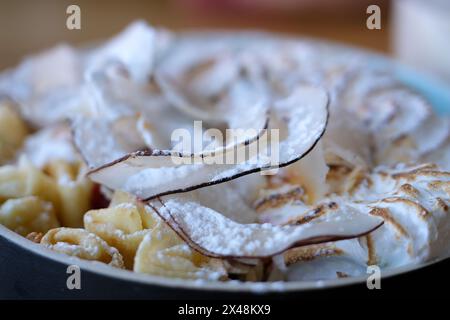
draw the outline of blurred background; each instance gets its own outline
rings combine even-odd
[[[448,39],[450,32],[450,0],[444,0],[247,0],[95,0],[0,0],[0,69],[16,64],[23,56],[62,42],[77,44],[98,40],[115,34],[132,21],[139,18],[145,19],[151,24],[177,30],[190,28],[247,29],[262,29],[277,32],[320,38],[354,45],[393,55],[415,66],[426,68],[450,80],[450,45]],[[73,3],[81,7],[82,30],[67,30],[66,25],[66,8]],[[366,28],[367,6],[376,3],[381,9],[381,30],[370,30]]]

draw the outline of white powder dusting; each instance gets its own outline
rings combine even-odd
[[[199,246],[210,252],[224,256],[251,257],[262,257],[269,256],[282,251],[299,241],[315,237],[324,237],[347,236],[361,234],[379,225],[381,219],[358,213],[354,210],[346,210],[339,213],[342,217],[340,221],[324,218],[318,219],[317,223],[302,225],[277,226],[269,224],[239,224],[229,219],[209,208],[204,207],[197,203],[192,201],[176,199],[168,199],[164,204],[166,210],[165,214],[170,216],[190,239]]]

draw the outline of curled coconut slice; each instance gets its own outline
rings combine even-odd
[[[209,46],[203,47],[199,52],[197,43],[181,37],[171,49],[158,67],[155,74],[156,80],[168,100],[174,107],[196,119],[216,123],[222,123],[230,121],[227,116],[233,116],[234,110],[230,110],[230,103],[235,103],[247,104],[246,109],[253,105],[263,103],[267,91],[262,80],[261,70],[255,62],[256,58],[249,51],[239,47],[236,43],[228,43],[215,39],[208,42]],[[236,105],[240,112],[248,112],[242,106]]]
[[[234,164],[219,163],[211,160],[218,160],[205,157],[201,159],[191,159],[188,163],[181,161],[169,151],[138,152],[130,154],[118,160],[93,170],[89,174],[91,179],[112,189],[119,189],[133,194],[142,199],[150,199],[162,195],[193,190],[198,188],[231,180],[244,175],[268,169],[286,166],[300,159],[311,151],[324,133],[328,117],[328,103],[327,94],[321,89],[313,87],[301,86],[291,96],[276,103],[271,111],[271,129],[279,129],[270,131],[269,141],[266,146],[258,144],[258,151],[255,155],[255,143],[245,145],[245,154],[250,156],[245,159],[235,159]]]
[[[204,150],[193,152],[185,152],[176,145],[173,150],[161,150],[156,147],[165,145],[169,144],[159,131],[159,126],[149,122],[146,117],[138,114],[120,115],[112,119],[108,119],[99,115],[87,117],[83,116],[74,118],[72,122],[72,132],[76,146],[91,169],[97,168],[121,158],[134,151],[152,149],[141,154],[163,156],[175,157],[187,162],[201,162],[208,157],[217,161],[224,158],[226,153],[240,150],[244,152],[264,134],[268,126],[268,117],[262,128],[255,130],[248,128],[237,131],[229,136],[230,143],[224,146],[215,144],[222,136],[215,133],[200,132],[209,142]],[[171,119],[172,127],[178,125],[185,129],[184,133],[196,130],[195,123],[193,129],[182,120],[180,121]],[[240,132],[247,134],[245,138],[241,138]],[[194,147],[197,147],[194,140]]]
[[[135,21],[128,26],[122,32],[92,52],[87,57],[87,64],[89,68],[95,69],[105,64],[105,62],[117,60],[125,65],[132,78],[139,82],[147,82],[154,66],[157,49],[156,41],[157,35],[156,30],[151,27],[144,21]]]
[[[216,257],[251,258],[260,258],[269,257],[285,251],[289,248],[313,244],[358,237],[371,232],[381,226],[384,221],[380,218],[359,213],[350,208],[340,211],[329,211],[330,215],[322,215],[312,223],[297,225],[291,225],[277,226],[269,224],[242,224],[232,221],[221,214],[186,197],[167,197],[148,203],[185,241],[205,255]]]
[[[198,45],[187,39],[181,38],[159,65],[155,75],[156,82],[159,86],[168,102],[184,114],[196,120],[200,120],[218,127],[226,127],[232,129],[238,129],[242,131],[238,139],[237,144],[255,140],[259,130],[267,127],[267,112],[269,104],[268,88],[263,80],[262,70],[249,50],[244,50],[235,43],[214,40],[209,42],[208,47],[199,52]],[[226,141],[226,145],[231,143]]]
[[[107,120],[99,116],[75,118],[72,122],[72,133],[75,145],[89,167],[94,168],[119,158],[129,153],[146,148],[146,142],[152,138],[152,132],[142,117],[131,115],[129,116],[122,116],[114,120]]]
[[[42,127],[61,122],[81,114],[88,114],[92,111],[89,103],[92,97],[89,86],[89,82],[99,71],[106,72],[106,66],[114,65],[114,70],[118,72],[125,71],[128,80],[126,91],[121,87],[125,82],[113,77],[115,93],[119,96],[118,91],[127,92],[134,88],[133,94],[137,92],[137,88],[146,87],[153,71],[154,65],[165,50],[169,41],[167,33],[159,30],[155,30],[144,22],[139,21],[131,24],[122,32],[102,45],[87,49],[78,49],[65,45],[60,45],[33,56],[27,58],[15,69],[0,74],[0,97],[6,97],[18,103],[21,113],[28,122],[37,127]],[[137,96],[125,94],[128,99]],[[139,96],[149,97],[139,91]]]

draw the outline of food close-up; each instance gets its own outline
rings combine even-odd
[[[33,251],[38,257],[93,270],[103,275],[148,284],[171,281],[169,285],[197,289],[260,292],[303,290],[366,281],[369,267],[393,275],[446,259],[450,253],[450,105],[438,104],[428,93],[410,82],[396,60],[362,49],[313,38],[250,30],[183,30],[136,19],[110,37],[77,45],[60,43],[30,54],[0,73],[0,236]]]

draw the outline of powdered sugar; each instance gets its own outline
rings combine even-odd
[[[313,243],[320,238],[320,243],[341,238],[349,238],[366,233],[378,227],[382,223],[381,219],[361,214],[353,210],[346,210],[339,213],[339,219],[333,215],[320,218],[314,224],[277,226],[269,224],[239,224],[225,217],[219,213],[196,202],[178,197],[163,199],[163,205],[157,209],[166,221],[175,223],[175,228],[179,228],[187,237],[187,241],[192,243],[208,254],[212,255],[234,257],[267,257],[281,252],[294,245],[304,245]]]

